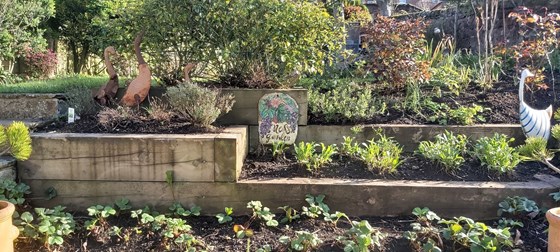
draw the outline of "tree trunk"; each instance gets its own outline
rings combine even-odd
[[[76,43],[70,40],[69,45],[72,55],[73,73],[78,74],[79,74],[80,70],[80,66],[79,55],[77,50]]]
[[[391,10],[387,1],[389,0],[377,0],[377,4],[379,8],[381,15],[386,16],[391,16]]]

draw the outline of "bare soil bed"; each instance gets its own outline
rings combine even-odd
[[[221,128],[208,128],[197,126],[173,116],[169,121],[162,121],[151,119],[145,119],[141,117],[137,117],[130,119],[121,121],[105,126],[99,123],[98,119],[92,115],[78,120],[74,123],[69,124],[62,120],[53,121],[45,125],[41,125],[33,131],[38,132],[77,133],[108,133],[131,134],[183,134],[206,133],[218,133],[224,130]]]
[[[260,156],[253,153],[248,156],[244,164],[240,179],[294,178],[298,177],[321,178],[360,179],[380,179],[403,180],[460,181],[493,181],[512,182],[516,181],[523,182],[534,180],[534,175],[538,173],[549,174],[560,178],[560,175],[552,171],[544,165],[536,162],[524,162],[519,164],[514,171],[509,174],[501,175],[491,172],[474,159],[468,158],[458,171],[453,174],[447,173],[442,168],[431,162],[420,157],[409,155],[402,158],[403,162],[399,166],[394,174],[381,174],[375,171],[369,171],[366,166],[362,161],[345,157],[341,157],[335,156],[332,163],[313,172],[308,171],[307,169],[296,162],[295,158],[291,155],[287,154],[285,159],[276,160],[269,154]],[[552,163],[559,163],[556,159]]]
[[[134,229],[137,225],[136,220],[122,216],[108,222],[112,226],[122,227],[121,238],[108,235],[107,230],[102,230],[92,233],[84,229],[78,231],[65,241],[64,245],[56,250],[61,252],[84,251],[185,251],[171,241],[165,242],[161,235],[145,228],[139,233]],[[254,235],[251,239],[250,251],[255,251],[265,245],[270,245],[273,251],[289,251],[287,247],[279,242],[279,237],[285,235],[295,238],[295,231],[305,230],[316,234],[322,241],[321,245],[311,251],[344,251],[342,245],[335,239],[339,236],[343,235],[350,225],[347,221],[340,220],[336,225],[319,219],[311,219],[304,217],[286,225],[281,223],[278,227],[272,228],[255,222],[250,226],[254,231]],[[192,227],[191,233],[199,242],[197,248],[209,251],[247,251],[247,239],[240,239],[236,238],[233,228],[234,223],[242,224],[250,219],[246,216],[232,218],[233,222],[226,224],[219,224],[215,217],[186,217],[187,224]],[[403,236],[403,232],[411,230],[410,224],[416,220],[411,216],[392,218],[366,217],[352,218],[354,220],[368,220],[371,225],[389,236],[383,241],[382,251],[399,252],[414,251]],[[542,215],[534,219],[524,221],[526,227],[519,229],[522,244],[517,246],[518,251],[531,252],[546,251],[547,244],[545,231],[547,225]],[[41,242],[19,238],[16,245],[16,251],[48,251]],[[88,217],[84,215],[75,214],[78,223],[82,224]],[[458,251],[452,249],[452,244],[446,243],[448,249],[443,251]],[[497,221],[487,221],[486,224],[495,225]]]

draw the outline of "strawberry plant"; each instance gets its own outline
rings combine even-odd
[[[46,247],[50,247],[52,245],[56,245],[61,246],[64,242],[64,238],[75,232],[76,224],[73,215],[64,211],[66,207],[57,206],[52,209],[44,208],[34,208],[35,215],[29,212],[25,212],[20,215],[19,218],[14,221],[14,223],[19,229],[23,236],[36,240],[42,240]]]
[[[344,245],[344,251],[365,252],[370,251],[374,251],[382,248],[382,241],[388,236],[375,228],[374,229],[367,220],[360,221],[351,221],[352,227],[346,231],[344,235],[337,238],[338,241]]]
[[[229,207],[225,207],[225,213],[220,213],[215,216],[220,224],[224,224],[233,220],[231,216],[233,213],[233,208]]]
[[[25,201],[25,195],[31,193],[29,186],[23,183],[19,183],[19,184],[14,181],[10,179],[0,179],[0,200],[7,201],[15,205],[22,205]]]
[[[298,211],[293,208],[289,206],[285,206],[277,208],[283,210],[285,214],[285,217],[280,220],[280,223],[290,223],[295,220],[300,218],[300,216],[298,213]]]
[[[311,251],[323,242],[315,233],[311,233],[307,231],[296,231],[296,237],[292,239],[287,236],[282,236],[278,239],[281,243],[287,245],[292,249],[296,251]]]

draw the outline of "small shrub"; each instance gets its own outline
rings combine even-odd
[[[6,154],[13,156],[16,160],[23,161],[28,159],[32,152],[31,139],[27,126],[22,122],[14,122],[6,128],[0,124],[0,156]]]
[[[360,154],[360,159],[366,163],[370,171],[376,170],[383,174],[386,173],[394,173],[401,162],[400,161],[400,156],[402,152],[402,147],[399,146],[397,142],[390,138],[380,133],[378,140],[371,140],[367,142],[369,144],[363,143],[363,148]]]
[[[366,65],[369,70],[378,76],[381,81],[391,85],[390,89],[402,90],[408,82],[421,82],[429,79],[429,63],[419,59],[421,55],[426,53],[424,34],[426,27],[425,22],[421,19],[401,21],[383,16],[377,16],[374,22],[364,28],[364,38],[365,44],[369,53],[366,59]]]
[[[372,17],[367,8],[365,8],[362,6],[351,5],[349,6],[345,6],[344,9],[344,17],[346,22],[356,22],[362,24],[362,25],[372,21]]]
[[[447,172],[452,172],[459,169],[459,168],[464,162],[463,154],[465,154],[467,150],[467,137],[461,134],[455,135],[451,132],[446,131],[445,133],[439,134],[435,137],[435,142],[427,141],[423,141],[419,144],[418,153],[424,157],[437,163],[443,166]]]
[[[474,146],[474,156],[479,159],[482,165],[486,166],[489,170],[497,172],[500,174],[506,173],[511,171],[518,165],[521,160],[519,153],[516,149],[510,146],[509,143],[513,142],[514,138],[509,138],[505,135],[496,133],[493,137],[484,137],[479,139]]]
[[[150,107],[146,109],[147,114],[148,112],[149,117],[155,120],[160,121],[166,122],[170,121],[173,116],[173,112],[171,112],[169,105],[165,103],[160,99],[156,97],[154,97],[150,99]]]
[[[168,88],[166,95],[172,110],[182,117],[187,119],[191,122],[206,127],[210,127],[213,122],[223,113],[226,113],[230,111],[234,103],[234,97],[231,95],[221,95],[219,91],[210,89],[193,84],[186,83],[175,87]]]
[[[43,51],[35,51],[28,47],[25,50],[23,59],[26,66],[28,75],[33,78],[45,78],[49,77],[54,74],[56,69],[57,63],[57,54],[49,50]]]
[[[100,107],[95,101],[92,96],[90,88],[86,87],[75,87],[70,89],[65,93],[66,101],[69,107],[74,108],[76,113],[81,116],[90,115],[94,115],[99,111]]]
[[[427,119],[432,122],[437,122],[438,124],[445,125],[449,124],[450,122],[454,122],[460,125],[469,125],[473,124],[477,121],[481,122],[485,122],[485,119],[481,113],[488,109],[474,103],[472,106],[464,106],[460,105],[455,109],[450,108],[447,104],[443,103],[438,103],[434,102],[429,99],[425,99],[422,104],[431,112]]]
[[[377,98],[373,97],[371,89],[366,87],[360,87],[353,83],[337,86],[333,89],[323,93],[313,89],[309,89],[309,108],[312,114],[329,122],[359,122],[367,120],[377,115],[385,114],[387,107],[386,103]]]

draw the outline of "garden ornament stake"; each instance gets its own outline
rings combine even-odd
[[[184,68],[184,73],[185,83],[191,83],[192,81],[190,77],[190,74],[192,70],[193,70],[196,65],[196,63],[188,63]]]
[[[115,70],[110,60],[110,54],[116,54],[116,51],[114,47],[110,46],[104,50],[104,58],[107,72],[109,76],[109,81],[104,85],[100,88],[95,96],[95,100],[102,105],[107,105],[108,102],[113,100],[116,95],[119,85],[117,72]]]
[[[525,79],[528,77],[533,77],[534,75],[527,68],[522,72],[519,87],[520,113],[520,121],[524,132],[527,137],[538,137],[543,139],[548,140],[550,134],[551,126],[552,108],[551,104],[547,109],[543,110],[537,110],[531,107],[524,102],[524,93]]]
[[[139,33],[134,41],[134,48],[138,63],[138,69],[139,73],[137,77],[129,84],[125,93],[121,101],[122,105],[130,107],[138,106],[147,96],[149,92],[151,83],[151,73],[148,65],[143,58],[141,54],[140,47],[141,42],[145,31]]]

